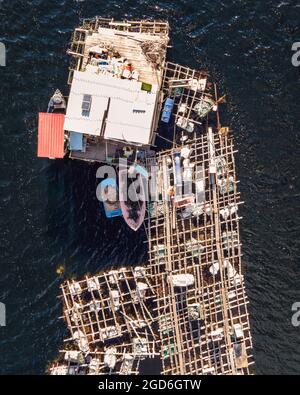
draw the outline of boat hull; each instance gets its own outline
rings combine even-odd
[[[144,221],[146,212],[146,201],[145,190],[143,180],[140,180],[139,184],[141,189],[139,194],[143,200],[139,200],[136,202],[131,202],[127,196],[128,195],[127,184],[127,169],[119,170],[119,179],[120,201],[120,205],[124,219],[127,224],[132,230],[136,231],[140,228]],[[140,174],[138,177],[142,177]]]

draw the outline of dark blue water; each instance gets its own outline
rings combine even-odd
[[[72,161],[50,161],[36,158],[36,142],[37,112],[45,110],[50,96],[57,87],[66,93],[68,59],[65,53],[73,28],[78,25],[79,17],[91,17],[97,14],[119,18],[167,18],[172,26],[172,48],[169,55],[172,60],[197,68],[208,68],[227,96],[227,120],[234,130],[239,151],[236,158],[242,198],[246,203],[242,210],[242,236],[247,287],[251,304],[250,308],[257,374],[300,374],[300,329],[291,325],[291,305],[300,299],[299,235],[300,193],[299,69],[291,65],[291,44],[300,40],[300,8],[296,1],[206,1],[93,1],[49,0],[20,1],[0,1],[0,40],[7,46],[7,67],[0,69],[1,92],[0,103],[0,153],[1,157],[0,186],[1,255],[0,300],[7,305],[7,328],[0,328],[0,374],[42,374],[61,346],[66,329],[60,317],[59,286],[64,279],[98,271],[108,265],[118,265],[143,262],[147,254],[144,233],[134,234],[120,220],[108,221],[100,210],[95,194],[95,167]],[[55,273],[58,265],[65,265],[65,274],[61,277]]]

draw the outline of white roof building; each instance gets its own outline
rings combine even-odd
[[[121,140],[130,143],[146,145],[151,142],[153,120],[155,113],[155,107],[157,95],[157,86],[152,86],[152,91],[149,93],[142,89],[142,82],[132,80],[116,78],[109,74],[98,74],[92,71],[88,70],[84,72],[80,71],[75,71],[69,97],[64,127],[65,130],[70,131],[98,136],[101,136],[108,140]]]

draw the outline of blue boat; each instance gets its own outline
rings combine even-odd
[[[141,175],[142,176],[147,180],[148,180],[149,175],[146,169],[138,164],[136,164],[134,165],[135,171],[136,173]]]
[[[101,188],[101,194],[102,200],[104,207],[105,213],[107,218],[112,218],[120,216],[122,216],[122,211],[120,207],[119,196],[118,191],[118,187],[115,179],[111,178],[108,178],[103,180],[100,184]]]

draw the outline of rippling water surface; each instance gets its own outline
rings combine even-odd
[[[95,195],[95,170],[92,166],[72,161],[51,161],[36,158],[36,144],[37,112],[45,110],[50,96],[57,87],[66,92],[68,59],[65,53],[72,31],[82,17],[98,15],[120,18],[168,18],[172,28],[172,47],[169,57],[174,61],[194,67],[207,67],[227,96],[227,120],[235,132],[238,153],[236,159],[242,197],[245,202],[242,211],[242,240],[257,370],[259,374],[300,374],[300,329],[291,325],[291,305],[300,298],[299,237],[300,230],[299,129],[299,69],[291,65],[291,44],[300,40],[300,5],[295,1],[217,0],[145,1],[93,1],[49,0],[20,1],[0,1],[0,40],[7,46],[7,68],[0,68],[1,94],[0,101],[0,133],[1,151],[0,189],[1,253],[0,300],[7,305],[7,328],[0,328],[0,374],[43,374],[49,361],[55,358],[66,330],[60,317],[59,286],[64,278],[96,272],[107,265],[117,265],[142,262],[146,259],[145,233],[131,233],[120,220],[108,221],[100,210]],[[65,265],[64,277],[56,276],[57,265]]]

